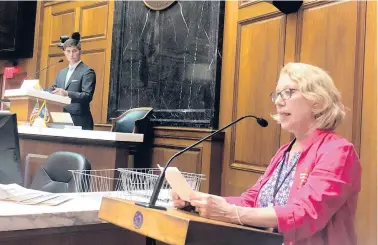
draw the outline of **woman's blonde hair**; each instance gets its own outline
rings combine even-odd
[[[322,69],[318,67],[302,63],[289,63],[281,69],[280,75],[288,75],[292,81],[297,83],[300,91],[306,99],[310,100],[315,102],[314,115],[316,122],[313,126],[316,128],[326,130],[334,130],[343,120],[345,116],[345,108],[341,101],[341,94],[334,84],[333,79]],[[278,121],[278,115],[273,115],[273,118]]]

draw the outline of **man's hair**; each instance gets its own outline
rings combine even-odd
[[[77,40],[73,39],[69,39],[65,41],[63,45],[63,50],[64,50],[69,47],[75,47],[79,49],[80,51],[81,49],[81,42]]]
[[[64,50],[69,47],[75,47],[79,49],[80,51],[81,49],[81,41],[80,43],[81,36],[79,32],[74,32],[71,37],[71,38],[65,41],[63,45],[63,50]]]

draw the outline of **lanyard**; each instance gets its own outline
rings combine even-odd
[[[291,149],[295,141],[295,139],[285,151],[283,157],[282,161],[281,159],[281,165],[278,174],[276,182],[274,187],[273,196],[273,200],[274,200],[278,192],[278,191],[281,187],[287,178],[291,173],[296,165],[296,163],[294,164],[293,165],[289,171],[286,174],[284,178],[280,184],[279,183],[283,168],[283,167],[287,161],[288,157],[289,156],[287,156]]]

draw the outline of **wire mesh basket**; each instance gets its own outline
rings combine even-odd
[[[127,169],[118,169],[121,175],[123,190],[125,192],[124,196],[126,196],[130,199],[135,199],[131,197],[135,197],[140,200],[141,199],[148,201],[152,194],[153,190],[157,183],[159,176],[161,172],[159,168],[129,168]],[[182,172],[182,174],[186,180],[193,190],[198,191],[200,187],[202,181],[205,179],[203,174],[188,173]],[[171,188],[168,182],[164,180],[158,197],[158,201],[163,202],[169,202],[171,198],[170,192]]]
[[[93,170],[70,170],[73,176],[76,192],[81,194],[87,195],[90,193],[97,195],[133,200],[144,201],[148,201],[152,194],[154,188],[157,183],[158,178],[161,172],[159,168],[121,168],[117,169]],[[190,173],[182,172],[182,174],[194,191],[199,191],[201,183],[205,178],[205,175],[201,174]],[[171,199],[170,192],[171,188],[168,182],[164,180],[158,197],[158,201],[168,203]]]
[[[69,170],[72,174],[75,184],[74,189],[76,193],[80,193],[82,195],[93,195],[115,197],[120,198],[124,198],[124,193],[123,189],[122,180],[119,173],[117,169],[105,169],[103,170]]]

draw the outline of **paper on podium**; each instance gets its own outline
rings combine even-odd
[[[0,189],[0,200],[3,199],[5,199],[9,197],[10,195],[6,190],[2,189]]]
[[[39,80],[37,79],[32,79],[28,80],[24,80],[21,85],[20,89],[28,89],[41,90],[40,83],[39,85]]]
[[[170,185],[173,191],[178,194],[178,195],[182,200],[190,202],[189,201],[190,194],[194,192],[194,191],[188,183],[185,178],[178,169],[177,167],[168,167],[165,174],[165,177],[167,181]],[[164,169],[159,166],[160,170]]]
[[[53,122],[60,123],[66,123],[73,124],[73,121],[71,115],[69,113],[61,112],[50,112],[51,117]]]

